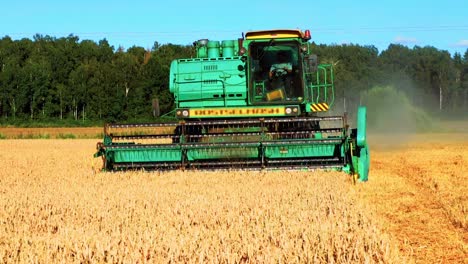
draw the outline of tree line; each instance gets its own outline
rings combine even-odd
[[[81,40],[75,35],[58,38],[36,34],[32,39],[13,40],[7,36],[0,39],[0,120],[6,123],[16,120],[95,120],[111,121],[148,120],[153,119],[152,100],[158,97],[161,113],[168,113],[173,107],[173,99],[168,89],[170,61],[179,58],[189,58],[195,56],[195,49],[190,45],[159,44],[157,41],[149,51],[136,45],[126,50],[121,47],[115,48],[105,39],[96,42],[89,40]],[[322,63],[334,64],[337,102],[345,98],[351,104],[358,104],[362,93],[377,85],[391,85],[406,93],[413,102],[431,112],[444,113],[465,113],[468,109],[468,49],[463,55],[456,52],[453,56],[447,51],[430,46],[409,48],[403,45],[391,44],[387,49],[380,52],[373,46],[349,45],[318,45],[312,42],[312,48]]]

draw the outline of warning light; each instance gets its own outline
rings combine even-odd
[[[310,40],[311,38],[310,30],[305,30],[304,37],[305,40]]]

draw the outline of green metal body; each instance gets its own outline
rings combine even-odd
[[[96,156],[103,156],[106,169],[112,170],[122,168],[210,168],[233,167],[271,168],[335,168],[358,175],[359,180],[366,181],[369,167],[369,153],[366,137],[366,111],[364,107],[358,108],[358,130],[348,130],[345,117],[331,117],[324,115],[334,104],[334,88],[333,69],[331,65],[317,63],[308,43],[309,35],[297,30],[273,30],[247,33],[245,37],[237,40],[211,41],[204,39],[195,42],[197,58],[177,59],[171,63],[169,88],[174,97],[176,107],[175,112],[181,122],[125,125],[107,125],[104,143],[99,145]],[[151,132],[124,133],[111,131],[122,129],[134,130],[143,127],[149,127]],[[149,138],[165,141],[150,144],[137,142]],[[170,131],[161,132],[162,127],[173,127]]]
[[[250,115],[242,114],[209,115],[192,117],[182,115],[184,110],[193,110],[220,109],[229,110],[244,107],[263,109],[267,106],[277,106],[298,105],[301,110],[294,115],[300,116],[304,113],[316,112],[310,106],[316,104],[326,104],[326,110],[333,106],[334,100],[333,69],[331,65],[325,64],[316,65],[312,70],[310,60],[311,56],[308,41],[303,37],[302,33],[294,30],[280,30],[276,31],[249,35],[241,41],[228,40],[223,42],[202,40],[195,42],[197,50],[197,58],[178,59],[171,63],[169,89],[174,95],[175,103],[179,118],[219,118],[250,117]],[[282,78],[271,78],[268,73],[277,60],[278,53],[284,53],[293,70]],[[266,95],[276,90],[281,90],[283,95],[270,100]]]

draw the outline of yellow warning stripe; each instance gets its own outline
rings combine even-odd
[[[329,108],[328,104],[324,103],[320,103],[316,104],[312,104],[311,106],[311,110],[314,112],[316,112],[327,111]]]

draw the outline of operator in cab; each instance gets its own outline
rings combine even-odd
[[[273,80],[274,77],[279,78],[286,76],[287,74],[292,72],[292,64],[287,60],[287,56],[286,52],[282,51],[281,51],[277,53],[277,62],[273,64],[272,65],[269,72],[269,78]]]

